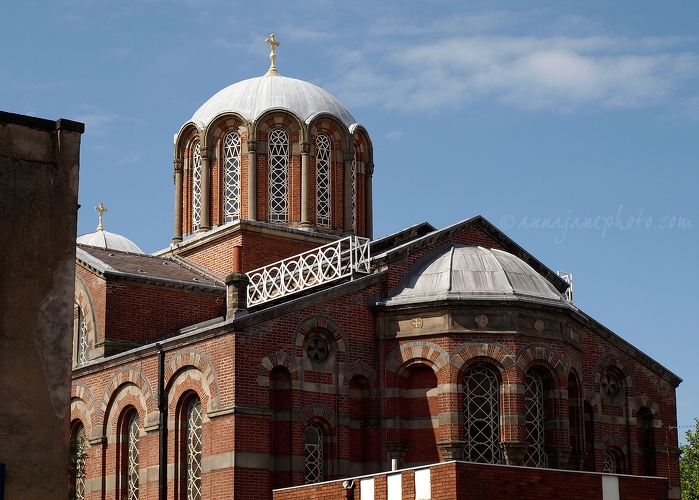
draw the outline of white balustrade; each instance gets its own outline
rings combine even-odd
[[[368,274],[370,270],[370,239],[351,236],[246,273],[250,282],[248,288],[248,308],[273,300],[352,276],[356,273]]]

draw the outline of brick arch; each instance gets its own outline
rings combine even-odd
[[[290,374],[296,373],[297,369],[293,364],[293,357],[281,350],[264,358],[263,357],[258,373],[257,381],[258,385],[265,387],[269,387],[269,375],[274,368],[278,366],[282,366],[288,369]]]
[[[247,120],[240,114],[232,112],[227,112],[214,118],[204,131],[207,145],[213,146],[216,140],[222,140],[225,135],[229,132],[237,132],[241,135],[241,143],[247,134],[248,124]]]
[[[77,417],[78,411],[86,420],[81,419],[86,429],[86,436],[91,435],[87,433],[88,426],[91,430],[97,423],[97,410],[94,397],[88,386],[81,382],[72,382],[71,387],[71,420]],[[76,402],[76,410],[74,414],[73,405]]]
[[[303,408],[302,412],[307,418],[308,422],[319,421],[325,421],[331,429],[337,426],[337,420],[335,412],[325,405],[318,403],[314,403]]]
[[[131,366],[123,368],[116,372],[105,388],[103,394],[98,414],[98,419],[103,419],[105,424],[108,417],[108,412],[111,408],[114,396],[124,385],[134,385],[140,390],[144,400],[146,414],[150,414],[154,409],[155,403],[155,397],[150,382],[140,369]]]
[[[515,357],[513,352],[505,346],[496,342],[492,342],[485,340],[474,340],[462,344],[453,350],[449,360],[450,364],[456,368],[455,376],[458,377],[458,373],[465,371],[468,367],[476,362],[485,360],[490,365],[496,368],[500,373],[503,382],[507,380],[506,374],[511,367],[515,365]]]
[[[198,350],[189,348],[181,350],[175,354],[165,367],[164,373],[165,387],[167,393],[171,390],[172,383],[181,371],[190,367],[202,374],[202,381],[207,387],[210,395],[209,408],[212,410],[220,408],[220,388],[217,374],[209,358],[202,352]]]
[[[355,125],[350,130],[353,137],[353,147],[358,156],[357,160],[366,163],[373,163],[373,145],[366,129],[361,125]]]
[[[613,356],[604,356],[597,362],[593,371],[593,393],[598,393],[601,380],[605,371],[609,368],[614,368],[623,375],[627,388],[633,391],[635,387],[633,374],[630,367],[622,360]]]
[[[654,418],[654,419],[661,420],[660,416],[659,407],[657,403],[651,398],[646,395],[642,395],[633,399],[634,406],[631,407],[632,415],[634,415],[643,408],[646,408],[650,410]]]
[[[385,365],[386,370],[400,376],[407,366],[417,363],[424,363],[430,366],[436,373],[449,363],[449,355],[442,348],[435,344],[425,341],[414,341],[402,345],[391,353],[387,358]]]
[[[331,318],[325,315],[312,315],[303,320],[297,327],[292,338],[292,344],[294,348],[292,355],[294,358],[302,356],[303,344],[306,335],[313,329],[322,329],[328,332],[332,338],[336,341],[337,349],[337,353],[346,353],[348,346],[347,336],[338,324]]]
[[[202,405],[203,413],[207,413],[220,407],[220,405],[213,407],[214,399],[211,394],[210,385],[205,377],[204,373],[190,365],[181,368],[174,373],[170,384],[168,384],[166,390],[169,420],[175,420],[177,417],[177,410],[178,406],[187,393],[196,393]]]
[[[576,379],[581,386],[581,395],[582,393],[582,379],[584,371],[583,370],[582,365],[578,357],[575,353],[569,353],[567,357],[567,374],[573,373]]]
[[[628,455],[628,448],[627,444],[624,439],[619,436],[615,434],[610,434],[602,438],[602,442],[606,451],[612,448],[616,448],[620,450],[625,457],[629,456]]]
[[[125,410],[129,407],[133,407],[138,414],[140,427],[144,429],[152,423],[157,423],[158,419],[158,413],[150,411],[148,401],[144,396],[139,387],[132,383],[126,383],[120,385],[113,393],[108,406],[103,415],[102,437],[106,437],[109,442],[114,442],[118,433],[117,430]]]
[[[187,155],[187,151],[193,142],[204,136],[203,132],[194,122],[187,122],[181,129],[176,138],[175,143],[176,147],[175,154],[175,159],[182,159]]]
[[[537,366],[543,367],[549,371],[554,381],[556,388],[561,388],[561,384],[565,383],[567,388],[567,367],[560,355],[554,351],[551,347],[544,344],[537,343],[533,343],[521,348],[516,356],[516,363],[524,376],[528,369]]]
[[[352,137],[347,128],[343,123],[334,116],[328,113],[319,113],[307,119],[308,131],[308,138],[309,142],[313,143],[313,138],[320,134],[326,134],[334,145],[333,148],[339,151],[345,151],[351,148],[353,142]],[[338,146],[337,141],[341,141]]]
[[[271,109],[266,111],[253,122],[250,123],[250,128],[252,132],[252,137],[256,140],[265,140],[259,134],[267,135],[271,130],[279,128],[284,130],[290,134],[299,133],[299,142],[307,139],[307,129],[306,125],[297,115],[286,109],[281,108]]]
[[[343,385],[348,385],[351,379],[356,376],[364,376],[373,387],[378,382],[376,371],[370,366],[361,360],[358,360],[346,365],[344,376]]]

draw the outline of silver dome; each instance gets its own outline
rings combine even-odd
[[[381,305],[403,305],[445,300],[489,299],[494,300],[521,300],[560,305],[567,305],[561,294],[547,280],[521,259],[505,251],[475,246],[468,246],[457,244],[450,244],[435,251],[416,263],[391,293],[389,298],[377,302]]]
[[[318,113],[328,113],[342,121],[348,128],[356,122],[345,106],[325,90],[305,81],[281,76],[275,71],[270,71],[263,76],[242,81],[226,87],[214,95],[195,112],[191,120],[202,129],[207,127],[217,116],[229,112],[239,113],[249,121],[254,121],[267,111],[273,109],[287,109],[306,122]]]
[[[92,233],[89,233],[79,236],[76,241],[78,244],[82,244],[106,249],[117,250],[141,254],[145,254],[137,245],[127,238],[123,236],[109,232],[100,229]]]

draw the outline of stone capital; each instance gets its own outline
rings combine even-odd
[[[247,141],[247,151],[250,152],[256,152],[257,150],[257,141],[248,139],[250,140]]]
[[[210,154],[211,150],[210,147],[206,147],[200,146],[200,153],[202,160],[207,160],[210,158]]]
[[[176,173],[180,173],[180,175],[183,171],[184,166],[184,162],[183,159],[176,159],[173,161],[174,167],[174,172]]]
[[[304,141],[303,140],[300,144],[300,148],[301,154],[310,154],[311,145],[310,142]]]
[[[369,176],[373,176],[374,170],[374,164],[372,163],[366,163],[365,166],[365,175]]]
[[[355,156],[353,151],[343,151],[343,160],[346,162],[350,162],[354,160]]]

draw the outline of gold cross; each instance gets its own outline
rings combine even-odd
[[[95,210],[99,212],[99,224],[97,228],[98,232],[99,231],[104,229],[102,224],[103,214],[108,211],[106,207],[104,206],[102,202],[96,207],[95,206]]]
[[[266,43],[270,45],[270,51],[271,49],[270,57],[271,61],[270,70],[276,71],[275,61],[276,57],[275,48],[280,45],[280,42],[275,39],[275,35],[271,33],[270,37],[265,40]]]

